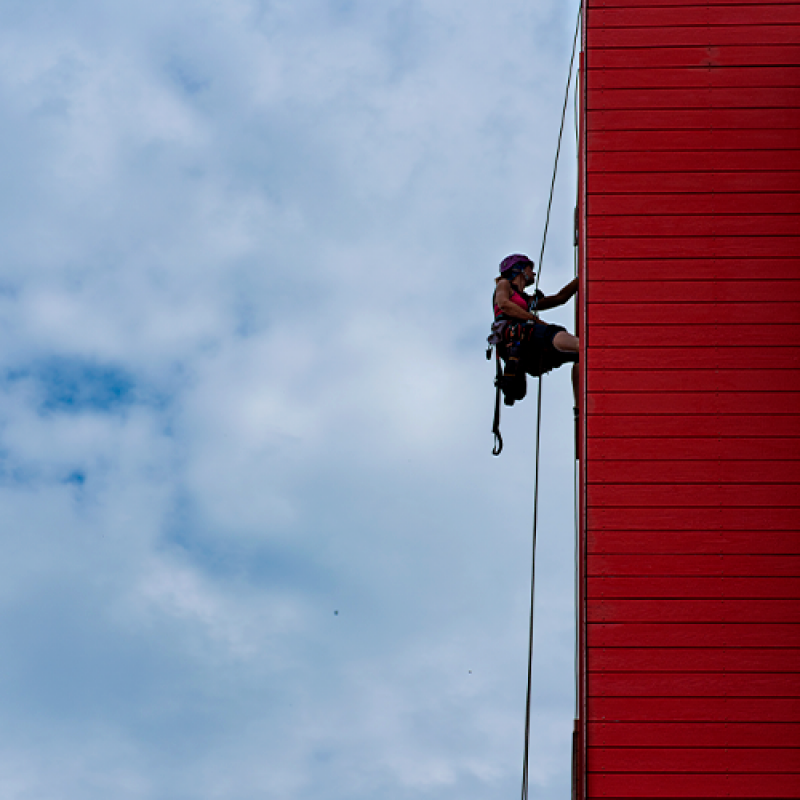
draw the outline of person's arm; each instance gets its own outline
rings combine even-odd
[[[536,319],[535,315],[522,308],[521,306],[511,300],[511,296],[512,292],[510,282],[504,279],[498,282],[495,294],[495,303],[500,309],[502,313],[511,318],[526,321],[531,321]]]
[[[540,311],[560,306],[564,304],[575,295],[578,290],[578,279],[575,278],[557,293],[551,296],[542,297],[537,304],[537,310]]]

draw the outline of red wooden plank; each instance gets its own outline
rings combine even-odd
[[[737,279],[712,281],[699,279],[689,280],[640,280],[636,274],[637,265],[631,265],[631,275],[629,280],[610,281],[604,278],[600,270],[598,276],[589,273],[588,278],[588,296],[593,303],[690,302],[737,302],[750,303],[754,302],[789,301],[800,303],[800,276],[795,280],[777,280],[749,279],[752,274],[743,270]],[[800,273],[800,261],[796,267]]]
[[[626,600],[647,600],[660,602],[666,599],[675,600],[707,600],[722,601],[735,600],[741,603],[748,603],[752,600],[764,600],[777,599],[788,601],[800,598],[800,576],[767,578],[714,576],[710,577],[652,576],[642,577],[620,576],[588,577],[586,591],[594,613],[599,613],[599,604],[609,599]],[[800,671],[800,658],[795,664]]]
[[[761,25],[753,26],[733,25],[718,25],[711,27],[683,27],[679,26],[651,28],[590,28],[587,32],[591,67],[597,50],[607,48],[637,49],[644,47],[657,48],[682,48],[695,46],[706,47],[711,46],[724,50],[726,46],[744,46],[759,51],[766,45],[793,46],[800,38],[800,32],[797,25]],[[759,42],[755,48],[752,42]]]
[[[800,458],[792,461],[765,460],[756,464],[751,461],[725,460],[711,461],[696,460],[680,461],[664,461],[594,460],[589,462],[587,484],[676,484],[716,485],[721,483],[736,484],[794,484],[800,496]],[[800,440],[796,440],[797,451],[800,455]]]
[[[692,325],[692,335],[702,347],[737,350],[738,346],[747,345],[754,347],[800,347],[800,325],[720,325]],[[599,325],[589,330],[588,347],[594,349],[612,350],[638,348],[657,348],[673,342],[679,334],[675,325]],[[719,285],[737,292],[753,291],[754,300],[761,300],[770,288],[759,282],[758,288],[727,283]],[[674,288],[665,282],[661,284],[664,289],[664,300],[675,300],[681,293],[681,285],[677,280]],[[604,282],[601,290],[597,295],[592,287],[592,297],[600,301],[611,293],[608,282]],[[787,424],[794,425],[797,420],[786,420]],[[613,359],[613,352],[604,356]],[[798,435],[788,433],[788,429],[781,432],[789,435]],[[778,423],[770,424],[770,431]]]
[[[795,393],[723,392],[687,392],[683,393],[638,392],[634,393],[591,393],[587,399],[588,413],[598,415],[672,415],[676,414],[783,415],[796,413],[800,400]]]
[[[729,530],[798,530],[798,513],[796,508],[771,508],[767,514],[763,508],[746,508],[728,509],[722,506],[718,509],[701,507],[681,508],[639,507],[635,509],[614,507],[610,508],[594,507],[587,509],[588,528],[619,530],[690,530],[694,531],[722,529]],[[738,572],[733,557],[725,557],[725,573],[697,573],[702,574],[748,574],[787,575],[800,574],[798,566],[787,560],[782,564],[772,566],[768,572]],[[648,574],[644,566],[640,566],[640,571],[626,574]],[[676,574],[693,574],[690,572],[681,572]],[[766,569],[766,561],[761,566]]]
[[[696,129],[663,131],[659,130],[630,130],[594,131],[589,139],[589,148],[591,153],[638,152],[645,150],[652,152],[673,152],[700,150],[707,151],[745,150],[749,147],[753,150],[795,150],[797,146],[797,131],[785,128],[774,130],[756,130],[752,129],[736,130],[700,130]]]
[[[587,161],[590,181],[593,173],[634,172],[660,173],[689,172],[707,173],[720,171],[739,172],[800,171],[800,149],[787,150],[719,151],[674,151],[667,157],[661,152],[644,151],[623,153],[619,152],[589,152]],[[653,179],[658,180],[657,174]]]
[[[731,623],[800,623],[800,605],[794,598],[737,598],[733,597],[717,598],[604,598],[592,597],[587,610],[588,622],[646,622],[703,623],[708,622]],[[795,683],[800,690],[800,678]]]
[[[765,515],[778,508],[798,508],[797,515],[800,520],[800,488],[795,484],[713,484],[709,485],[695,484],[600,484],[589,485],[587,492],[587,508],[621,508],[631,510],[641,508],[667,508],[674,505],[685,509],[706,508],[723,508],[730,511],[741,508],[760,509]]]
[[[785,236],[779,237],[764,236],[760,237],[676,237],[633,237],[622,240],[604,237],[592,238],[587,245],[594,258],[607,257],[646,258],[701,258],[750,257],[754,258],[773,257],[792,257],[800,247],[800,237]],[[796,321],[799,315],[795,312],[788,321]],[[780,323],[785,320],[773,320]]]
[[[587,797],[622,798],[693,798],[697,800],[704,798],[745,798],[749,800],[764,798],[771,800],[800,797],[800,777],[796,774],[757,774],[745,775],[673,773],[667,774],[589,773],[587,777]]]
[[[659,47],[640,41],[638,46],[600,48],[590,45],[587,67],[591,70],[614,68],[631,69],[644,69],[686,67],[712,67],[781,66],[796,66],[800,61],[800,47],[796,44],[777,44],[761,43],[754,45],[722,45],[718,41],[711,45],[700,44],[691,46]]]
[[[621,325],[665,324],[682,325],[705,324],[758,324],[764,322],[771,324],[800,324],[800,306],[794,302],[709,303],[698,297],[696,302],[675,303],[621,304],[596,303],[591,295],[588,299],[588,320],[590,325],[616,324]],[[665,240],[653,239],[652,243]],[[800,239],[796,239],[798,246],[800,246]]]
[[[645,70],[613,69],[595,70],[589,74],[589,95],[597,108],[613,108],[605,104],[603,95],[607,92],[625,90],[638,90],[705,91],[712,107],[721,107],[714,101],[717,91],[746,86],[752,90],[767,88],[773,91],[783,88],[793,89],[800,86],[800,67],[754,67],[713,69],[705,67],[692,69],[651,69]],[[726,150],[731,148],[731,142],[744,142],[743,147],[733,149],[743,149],[754,135],[753,131],[723,131],[726,135],[720,138],[721,131],[698,131],[692,134],[708,144],[707,149],[717,149],[727,142]],[[797,141],[796,131],[790,130],[780,131],[758,131],[759,142],[764,135],[780,135],[774,140],[780,149],[783,141]],[[630,150],[650,150],[652,145],[645,133],[629,141]],[[611,150],[620,150],[618,139],[609,136],[599,141],[606,141],[607,147],[598,147],[598,134],[594,133],[592,148]],[[678,136],[676,142],[687,142],[688,147],[675,146],[676,150],[697,150],[697,140]],[[660,150],[669,145],[658,137],[649,134]],[[646,146],[634,146],[637,141],[646,142]]]
[[[638,697],[664,697],[687,698],[722,697],[800,697],[800,682],[796,673],[672,673],[619,673],[606,672],[602,673],[589,673],[588,696],[629,698]]]
[[[795,394],[800,388],[797,384],[800,377],[788,364],[786,369],[712,370],[627,370],[604,371],[595,368],[593,362],[589,361],[588,386],[591,392],[605,392],[633,390],[637,392],[671,392],[678,393],[686,391],[748,391],[768,393],[787,391]],[[623,309],[627,306],[616,306]]]
[[[721,748],[665,748],[649,747],[600,748],[590,747],[587,752],[587,771],[592,772],[619,773],[729,773],[734,776],[743,773],[800,773],[800,751],[789,748],[739,748],[732,750]]]
[[[711,347],[698,338],[696,347],[639,347],[599,349],[591,351],[591,369],[608,370],[647,370],[656,367],[660,369],[737,369],[744,370],[755,364],[768,369],[795,369],[800,367],[800,348],[788,346],[758,347]],[[682,337],[673,331],[672,336],[663,343],[668,344]]]
[[[620,648],[592,648],[588,655],[587,666],[588,672],[662,672],[755,673],[759,672],[778,673],[782,672],[795,676],[800,668],[800,649],[752,648],[646,648],[624,647]]]
[[[621,8],[611,8],[595,5],[589,6],[587,24],[589,30],[620,28],[702,26],[706,27],[744,25],[751,26],[785,24],[800,24],[800,11],[796,4],[775,4],[760,2],[754,7],[749,5],[720,7],[701,4],[685,6],[653,5],[638,7],[631,5]],[[759,41],[756,35],[747,41]],[[713,38],[713,30],[709,33]]]
[[[793,172],[766,172],[762,173],[742,172],[690,173],[660,173],[656,179],[652,175],[636,172],[589,175],[587,180],[588,202],[588,214],[594,214],[594,201],[598,193],[604,195],[618,193],[627,194],[706,193],[710,191],[717,193],[750,193],[793,192],[797,187],[800,176]],[[775,258],[767,253],[765,258]],[[690,252],[686,257],[695,258]],[[786,256],[793,257],[797,253]]]
[[[590,109],[587,114],[587,141],[589,152],[595,150],[592,138],[596,132],[620,130],[652,130],[666,133],[676,130],[692,130],[753,129],[757,131],[765,130],[786,129],[797,132],[800,110],[786,108],[730,109],[713,107],[709,100],[708,106],[703,108],[622,110],[616,109]]]
[[[741,748],[800,747],[800,724],[793,723],[629,723],[593,722],[587,725],[587,742],[589,746],[606,747],[636,746],[641,747],[718,747]]]
[[[756,532],[715,530],[709,531],[635,531],[591,530],[585,535],[588,555],[605,554],[690,555],[732,554],[771,555],[800,555],[800,536],[797,531],[760,531]],[[760,578],[752,580],[764,581],[782,580],[779,578]],[[726,577],[726,581],[734,581],[738,579]],[[676,581],[680,579],[673,577],[667,580]]]
[[[742,67],[732,66],[717,68],[707,67],[688,67],[637,69],[597,69],[589,71],[586,78],[589,95],[596,92],[617,89],[685,89],[698,88],[709,89],[743,87],[800,87],[800,67],[786,65],[774,66],[752,66]]]
[[[723,291],[741,293],[741,284],[747,281],[764,282],[775,280],[796,280],[800,266],[799,258],[725,259],[671,259],[633,260],[618,257],[613,259],[587,259],[587,276],[591,281],[643,280],[682,281],[714,281],[725,287]],[[689,199],[692,195],[683,195]]]
[[[630,215],[599,215],[593,213],[588,220],[588,237],[614,237],[624,239],[631,237],[702,236],[725,236],[729,237],[750,236],[794,236],[800,228],[800,216],[772,214],[728,215],[709,213],[702,215],[656,215],[652,214]]]
[[[755,10],[761,7],[763,0],[704,0],[658,0],[657,5],[664,7],[693,6],[714,6],[719,5],[729,8],[740,6],[748,6]],[[590,0],[589,7],[594,8],[601,6],[607,8],[621,7],[627,9],[639,7],[648,8],[655,3],[651,0]],[[765,5],[793,4],[798,0],[764,0]]]
[[[614,576],[698,576],[755,577],[762,576],[766,578],[793,577],[800,575],[800,557],[793,555],[657,555],[636,555],[594,554],[587,561],[587,577]]]
[[[588,107],[590,111],[619,109],[623,110],[690,109],[725,108],[730,109],[795,108],[800,100],[800,90],[795,87],[742,87],[669,89],[665,88],[619,89],[599,89],[589,93],[589,102]]]
[[[787,215],[800,227],[800,193],[755,193],[721,194],[708,192],[704,193],[611,195],[600,194],[592,198],[591,216],[619,216],[630,217],[664,215],[685,217],[699,215]]]
[[[722,416],[717,415],[705,416],[694,415],[654,416],[601,416],[589,415],[587,422],[588,438],[641,438],[650,436],[665,437],[686,437],[690,431],[693,435],[738,438],[745,433],[751,437],[771,438],[776,437],[800,438],[800,414],[794,415],[757,416],[740,415]],[[769,448],[769,443],[765,441],[764,446]],[[796,446],[800,452],[800,441]]]
[[[791,150],[797,148],[798,136],[794,129],[784,128],[772,130],[766,129],[727,129],[715,130],[709,129],[670,130],[667,136],[663,130],[594,130],[589,139],[589,152],[638,151],[718,151],[751,149],[756,150]]]
[[[650,437],[638,438],[634,437],[610,439],[602,442],[595,439],[587,441],[587,455],[596,462],[625,460],[663,462],[667,468],[675,461],[697,460],[701,461],[724,460],[736,461],[747,460],[754,462],[754,469],[758,469],[758,461],[787,460],[800,459],[800,450],[796,439],[776,439],[746,438],[742,436],[734,440],[711,436],[697,436],[701,429],[691,436],[662,438]]]
[[[587,628],[588,648],[615,647],[694,647],[707,648],[711,647],[758,648],[774,646],[778,643],[787,648],[797,648],[800,644],[800,626],[793,624],[725,624],[709,623],[705,624],[635,623],[588,623]]]
[[[800,700],[793,698],[697,698],[687,702],[679,702],[672,698],[611,698],[593,697],[588,699],[588,720],[598,722],[608,721],[621,722],[647,721],[652,722],[666,721],[675,722],[716,722],[725,721],[734,722],[763,723],[796,722],[800,717]]]

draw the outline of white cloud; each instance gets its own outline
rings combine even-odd
[[[120,3],[77,0],[8,6],[0,14],[0,118],[6,159],[0,285],[0,510],[5,558],[0,570],[0,640],[9,656],[0,677],[0,707],[13,735],[0,736],[0,795],[11,798],[281,798],[474,798],[517,790],[522,746],[532,454],[533,402],[504,412],[505,455],[491,460],[492,366],[483,357],[494,266],[510,250],[537,254],[574,17],[557,3],[279,1]],[[567,374],[547,377],[534,746],[531,775],[539,797],[561,797],[569,783],[571,718],[571,403]],[[573,167],[567,143],[543,281],[547,289],[570,279]]]

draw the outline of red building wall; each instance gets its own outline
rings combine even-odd
[[[800,798],[800,299],[800,1],[695,0],[585,0],[581,153],[580,251],[583,354],[582,478],[581,685],[577,774],[579,797],[705,797]]]

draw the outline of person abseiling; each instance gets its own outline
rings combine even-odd
[[[512,405],[526,395],[526,375],[539,376],[568,362],[573,363],[573,388],[577,385],[577,365],[580,341],[562,326],[545,323],[538,318],[538,312],[565,304],[578,290],[577,278],[550,297],[537,289],[533,297],[524,291],[536,281],[534,263],[525,255],[513,254],[502,260],[493,297],[494,321],[488,340],[506,364],[501,376],[498,367],[498,381],[506,405]]]

